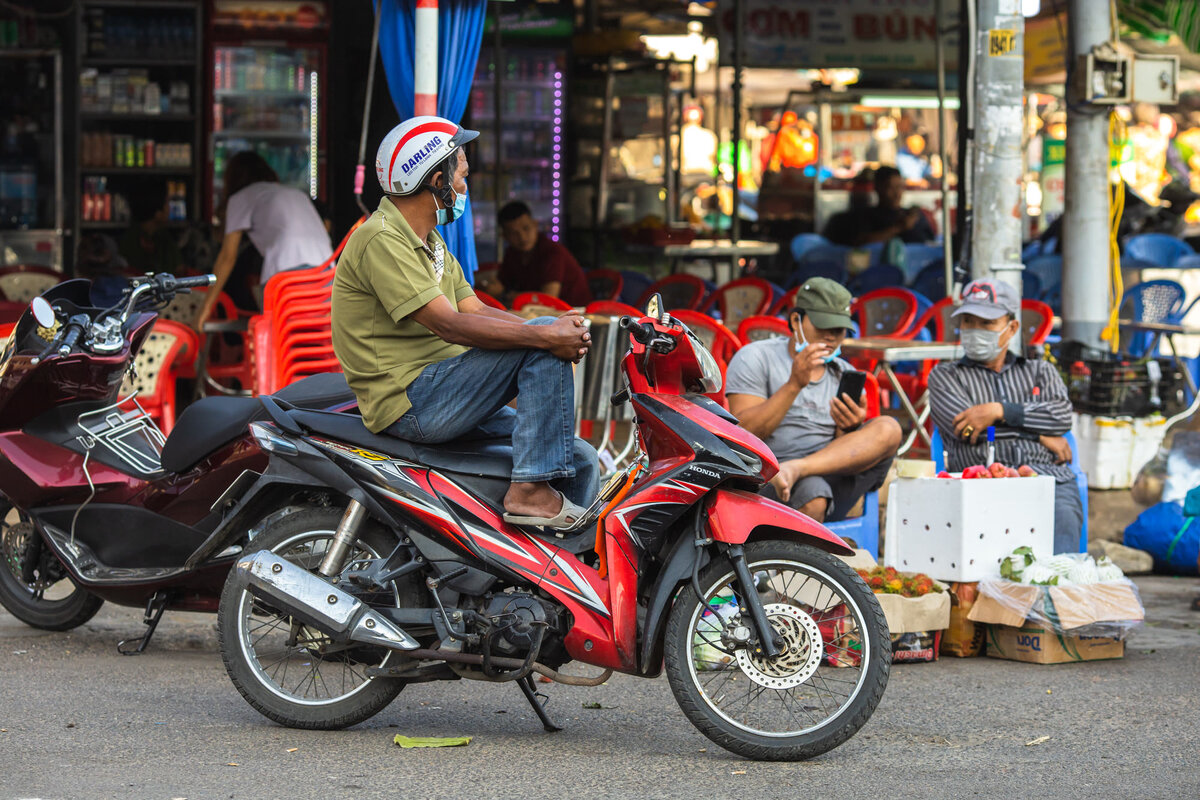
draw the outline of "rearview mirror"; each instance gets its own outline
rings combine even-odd
[[[39,295],[31,301],[31,310],[34,317],[40,327],[50,329],[58,322],[55,313],[49,302]]]
[[[663,320],[662,298],[658,293],[654,293],[651,297],[647,304],[646,311],[646,315],[661,323]]]

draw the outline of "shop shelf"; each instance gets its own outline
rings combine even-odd
[[[195,119],[194,114],[178,114],[174,113],[158,114],[99,112],[84,111],[79,114],[83,120],[108,121],[135,121],[140,122],[151,121],[174,122],[189,122]]]
[[[168,59],[139,57],[84,57],[82,64],[86,67],[90,66],[139,67],[195,67],[195,58],[172,58]]]
[[[271,130],[235,130],[227,129],[211,133],[214,138],[236,138],[259,139],[283,139],[308,141],[311,134],[307,131],[300,132]]]
[[[85,166],[80,169],[81,174],[122,175],[134,174],[145,175],[190,175],[193,171],[193,167],[189,166],[153,167],[107,167]]]
[[[216,89],[214,93],[214,99],[233,98],[274,99],[289,99],[306,100],[310,97],[308,91],[274,91],[243,89]]]

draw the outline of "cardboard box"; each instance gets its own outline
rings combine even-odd
[[[943,630],[949,626],[951,603],[950,596],[944,585],[943,591],[924,595],[919,597],[905,597],[897,594],[875,593],[887,619],[890,634],[917,633]]]
[[[1052,664],[1115,659],[1123,658],[1125,642],[1111,637],[1074,637],[1034,625],[1025,625],[1019,628],[1002,625],[988,624],[987,653],[988,657],[1042,664]]]
[[[1119,581],[1084,585],[1050,586],[1029,585],[1003,580],[989,580],[980,583],[980,594],[967,617],[972,621],[1020,628],[1033,619],[1041,621],[1055,620],[1055,631],[1069,634],[1071,630],[1095,623],[1137,621],[1144,620],[1144,610],[1128,579]]]
[[[970,582],[998,575],[1000,562],[1017,547],[1029,545],[1037,553],[1053,552],[1054,479],[1048,476],[1022,478],[980,479],[897,478],[890,487],[886,513],[886,535],[884,543],[884,563],[899,570],[921,572],[943,581]]]
[[[968,616],[978,597],[978,583],[951,583],[950,590],[951,605],[949,625],[942,637],[939,652],[943,655],[958,657],[975,657],[983,654],[985,639],[985,625],[970,621]]]

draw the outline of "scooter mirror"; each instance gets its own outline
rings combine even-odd
[[[646,315],[653,318],[659,322],[663,322],[662,311],[662,300],[660,294],[654,293],[647,304],[646,311]]]
[[[56,316],[54,311],[49,302],[42,297],[38,296],[33,299],[31,303],[31,310],[35,319],[40,327],[45,328],[52,328],[56,323]]]

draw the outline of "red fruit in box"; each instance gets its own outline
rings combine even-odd
[[[1037,475],[1037,473],[1034,469],[1027,465],[1021,465],[1017,470],[1019,477],[1032,477]]]
[[[988,467],[991,477],[1000,478],[1006,477],[1007,467],[998,462],[995,462]]]
[[[969,466],[962,471],[962,479],[975,479],[987,476],[985,467],[977,465]]]
[[[938,472],[936,476],[938,478],[950,478],[954,477],[948,472],[944,470]]]
[[[1018,471],[1010,467],[1007,467],[1005,477],[1011,478],[1015,478],[1020,476]]]

